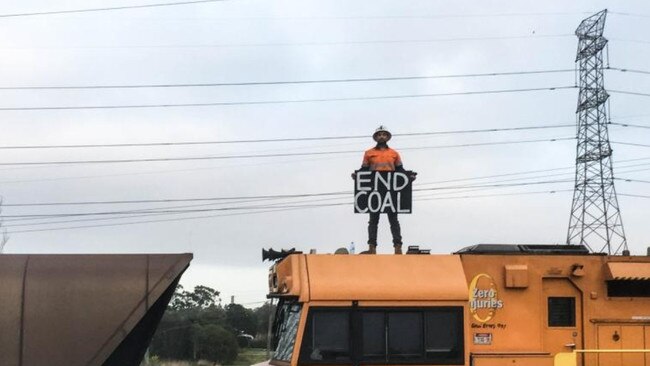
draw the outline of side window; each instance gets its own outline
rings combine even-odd
[[[575,297],[548,297],[548,327],[574,327],[576,324],[576,320]]]
[[[350,316],[349,309],[328,309],[326,310],[313,310],[309,316],[301,351],[301,359],[316,363],[350,361]]]
[[[360,363],[383,365],[390,364],[464,365],[464,338],[463,307],[397,308],[380,308],[358,307],[353,310],[349,308],[311,308],[308,318],[300,354],[300,364],[341,364]]]
[[[385,313],[376,311],[365,311],[361,313],[362,321],[362,359],[370,361],[386,361],[386,338]]]
[[[612,280],[607,282],[607,296],[612,297],[650,297],[650,281],[646,280]]]
[[[431,360],[437,364],[463,364],[464,360],[463,313],[461,308],[445,308],[432,311],[426,312],[425,317],[425,356],[427,360]]]
[[[415,360],[423,358],[423,329],[422,312],[388,312],[388,360]]]

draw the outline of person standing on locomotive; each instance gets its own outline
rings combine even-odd
[[[383,125],[377,128],[372,136],[377,145],[365,152],[362,164],[360,171],[380,171],[384,172],[391,171],[405,172],[400,155],[396,150],[390,148],[386,143],[391,139],[392,135]],[[389,222],[392,235],[395,254],[402,254],[402,240],[400,222],[399,224],[397,212],[386,212]],[[367,253],[376,255],[378,225],[380,216],[380,212],[372,212],[369,214],[368,233],[368,243],[369,247]],[[415,174],[411,174],[410,179],[415,181]],[[353,179],[355,175],[353,172]]]

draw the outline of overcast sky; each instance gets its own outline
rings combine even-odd
[[[95,164],[0,165],[0,191],[5,203],[2,213],[10,237],[5,253],[194,253],[195,258],[182,282],[187,288],[201,283],[221,291],[224,299],[259,307],[266,292],[268,262],[261,263],[261,248],[287,248],[324,253],[355,243],[357,251],[365,249],[367,216],[353,214],[350,172],[359,167],[364,150],[374,145],[370,135],[380,123],[396,134],[481,129],[567,125],[562,127],[513,131],[394,137],[390,145],[400,151],[406,168],[418,171],[417,188],[462,187],[416,193],[412,215],[400,215],[405,245],[418,245],[445,254],[476,243],[565,243],[574,176],[576,88],[470,95],[461,93],[574,86],[574,72],[356,82],[136,88],[38,89],[5,89],[9,87],[58,86],[117,86],[234,83],[459,75],[573,69],[577,42],[573,32],[583,17],[609,7],[606,29],[611,67],[650,71],[650,5],[645,1],[331,1],[224,1],[163,7],[8,17],[3,15],[150,4],[155,1],[82,0],[74,1],[24,0],[0,5],[0,147],[283,139],[335,136],[364,136],[368,138],[133,147],[1,149],[0,163],[211,157],[220,158]],[[649,199],[621,194],[650,195],[649,183],[615,181],[630,252],[643,255],[650,244]],[[613,144],[616,177],[650,181],[650,147]],[[650,126],[648,97],[611,92],[611,122]],[[349,191],[344,195],[247,200],[36,206],[10,206],[31,203],[164,200],[312,194]],[[605,73],[606,89],[650,93],[650,75],[610,70]],[[648,145],[650,128],[610,126],[611,141]],[[145,106],[171,104],[195,105],[180,107],[7,110],[28,107]],[[392,251],[387,219],[380,221],[380,254]],[[25,215],[126,212],[122,215],[15,217]],[[173,213],[132,213],[144,209],[185,210]],[[530,185],[490,187],[484,185],[523,183]],[[455,96],[421,96],[461,92]],[[254,157],[290,153],[294,156]],[[319,156],[298,153],[330,152]]]

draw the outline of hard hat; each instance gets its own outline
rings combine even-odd
[[[375,131],[373,134],[373,138],[376,142],[377,138],[376,137],[378,133],[383,132],[387,133],[388,135],[388,139],[387,141],[391,139],[392,135],[386,128],[384,125],[380,125]]]

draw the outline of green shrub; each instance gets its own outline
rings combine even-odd
[[[199,328],[197,336],[197,358],[219,363],[224,364],[232,363],[237,358],[238,352],[238,348],[237,341],[234,335],[219,325],[210,324]]]

